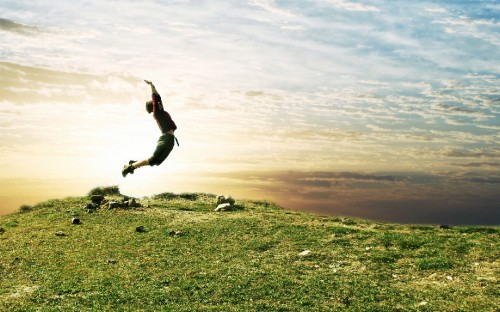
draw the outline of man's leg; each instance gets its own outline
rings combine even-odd
[[[132,164],[132,167],[135,169],[145,166],[149,166],[150,165],[149,160],[150,159],[146,159],[144,160],[138,161]]]
[[[153,154],[149,159],[145,159],[140,161],[130,161],[128,166],[126,164],[122,170],[122,174],[124,178],[128,173],[133,174],[135,169],[139,168],[143,166],[152,166],[161,164],[168,155],[173,148],[174,142],[174,136],[170,134],[164,134],[158,139],[157,146]],[[168,140],[168,144],[166,144],[165,140]]]
[[[122,170],[122,176],[125,177],[128,173],[133,174],[135,169],[140,168],[140,167],[150,165],[150,163],[148,159],[144,159],[146,160],[136,161],[137,162],[130,161],[128,166],[126,164]]]

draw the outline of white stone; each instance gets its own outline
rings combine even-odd
[[[231,205],[228,203],[222,203],[224,204],[219,204],[215,210],[217,212],[226,211],[230,210]]]
[[[310,250],[305,250],[301,252],[297,255],[302,256],[306,256],[312,253],[312,251]]]

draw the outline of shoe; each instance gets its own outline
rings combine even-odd
[[[129,165],[131,165],[136,162],[138,161],[134,160],[129,160]]]
[[[125,177],[126,177],[126,175],[130,173],[131,174],[133,174],[135,169],[134,169],[132,165],[125,165],[122,170],[122,176]]]

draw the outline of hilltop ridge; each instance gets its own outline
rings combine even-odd
[[[327,217],[283,209],[271,202],[236,199],[233,211],[215,212],[217,197],[211,194],[191,193],[180,194],[166,193],[135,200],[140,206],[88,209],[92,196],[100,191],[108,201],[124,199],[119,190],[96,188],[86,196],[51,200],[32,206],[22,206],[17,213],[0,217],[0,311],[68,310],[89,311],[302,311],[370,311],[498,311],[499,227],[454,227],[446,229],[428,225],[406,225],[340,217]]]

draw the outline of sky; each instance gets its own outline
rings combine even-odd
[[[15,211],[21,205],[67,196],[82,196],[95,186],[118,185],[123,194],[140,197],[166,192],[202,192],[231,195],[237,198],[274,201],[284,207],[326,215],[339,215],[395,222],[500,225],[500,3],[496,1],[465,1],[301,0],[197,1],[183,0],[117,1],[97,0],[51,1],[1,0],[0,9],[0,214]],[[126,162],[151,157],[160,132],[153,118],[144,110],[151,91],[142,79],[152,80],[179,129],[175,132],[180,144],[160,167],[142,168],[123,179],[121,169]]]

